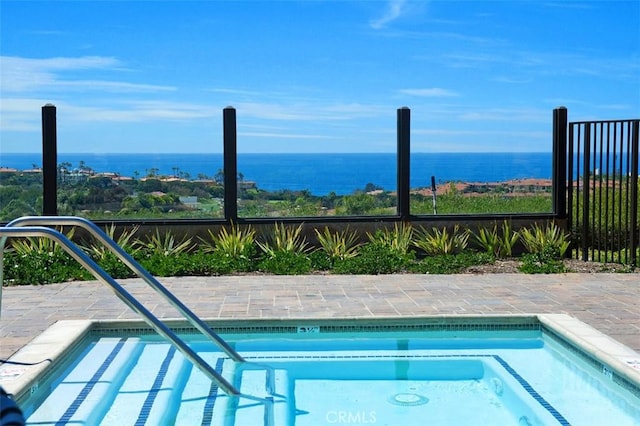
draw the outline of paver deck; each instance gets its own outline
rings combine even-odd
[[[162,283],[199,316],[206,319],[227,318],[249,319],[254,318],[317,318],[392,317],[450,315],[563,313],[575,317],[640,353],[640,274],[572,274],[545,275],[507,274],[465,275],[389,275],[367,276],[336,275],[184,277],[159,279]],[[64,319],[114,319],[137,318],[135,314],[106,286],[96,281],[34,286],[4,287],[0,315],[0,359],[6,359],[56,321]],[[120,280],[120,283],[159,318],[178,318],[179,314],[139,279]]]

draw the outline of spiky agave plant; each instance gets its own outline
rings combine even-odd
[[[569,239],[570,235],[562,232],[560,228],[554,223],[548,223],[545,229],[535,223],[532,228],[525,228],[521,230],[520,237],[522,242],[529,253],[536,254],[553,251],[557,257],[563,257],[567,250],[570,244]]]
[[[319,243],[326,254],[332,259],[344,259],[356,256],[359,245],[357,232],[355,231],[350,232],[348,228],[332,233],[326,225],[322,232],[317,229],[315,229],[316,236]]]
[[[273,228],[271,233],[264,236],[262,240],[257,241],[257,244],[264,253],[269,257],[274,257],[278,252],[287,253],[302,254],[308,251],[308,244],[305,237],[302,234],[302,224],[296,227],[291,226],[287,226],[281,223],[276,223]]]
[[[401,224],[395,223],[393,229],[387,229],[379,230],[373,234],[366,233],[371,243],[379,243],[390,248],[395,251],[402,254],[407,254],[409,251],[413,241],[414,229],[410,224],[403,222]]]
[[[433,227],[430,231],[421,227],[413,240],[413,244],[430,255],[445,255],[458,253],[466,249],[468,245],[468,240],[470,234],[468,230],[461,231],[459,225],[455,225],[452,233],[445,227],[441,229]]]
[[[185,236],[179,241],[177,241],[175,236],[170,230],[161,235],[159,229],[156,228],[155,233],[150,235],[145,241],[140,239],[136,241],[136,246],[148,255],[172,256],[189,252],[193,247],[192,238]]]
[[[519,238],[519,232],[513,230],[510,224],[505,220],[502,225],[501,234],[497,228],[497,224],[494,224],[491,229],[484,228],[480,228],[477,233],[471,233],[473,236],[477,244],[486,252],[497,258],[512,257],[513,249]]]
[[[255,239],[255,232],[250,225],[243,229],[237,225],[232,223],[228,231],[226,227],[221,228],[216,236],[211,230],[208,230],[209,240],[201,239],[202,245],[202,250],[206,253],[211,253],[216,252],[228,257],[235,259],[249,256],[254,249]]]
[[[25,256],[37,254],[52,255],[64,252],[63,248],[53,240],[45,237],[28,237],[24,238],[11,240],[11,248],[18,256]],[[73,238],[75,231],[74,227],[71,230],[64,234],[70,240]],[[56,230],[60,231],[62,230],[58,229]]]
[[[137,225],[131,228],[123,230],[120,234],[116,236],[117,228],[115,224],[108,225],[104,231],[107,236],[128,253],[133,256],[140,249],[136,245],[134,238],[140,227]],[[94,241],[89,244],[83,244],[81,247],[94,259],[98,261],[105,259],[111,252],[105,245]]]

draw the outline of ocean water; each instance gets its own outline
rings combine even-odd
[[[284,189],[309,191],[315,195],[325,195],[331,192],[341,195],[349,194],[372,183],[387,190],[396,190],[396,178],[397,157],[394,153],[329,154],[238,154],[238,170],[246,181],[255,181],[260,189],[272,191]],[[552,178],[552,153],[412,153],[411,158],[410,183],[412,188],[429,186],[433,175],[438,183],[454,181],[477,182],[492,182],[523,178]],[[58,164],[69,162],[75,169],[82,162],[97,172],[114,172],[124,176],[143,177],[153,168],[160,175],[188,174],[190,180],[205,176],[212,177],[223,167],[222,153],[198,154],[118,154],[58,153]],[[42,165],[41,155],[36,153],[25,154],[1,153],[0,166],[23,170]]]

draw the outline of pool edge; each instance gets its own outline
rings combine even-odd
[[[0,384],[6,392],[19,401],[37,391],[40,382],[44,380],[50,367],[59,363],[81,343],[84,337],[88,335],[94,327],[95,321],[87,320],[62,320],[56,322],[18,351],[4,364],[0,365]]]
[[[265,327],[298,327],[323,326],[340,324],[344,326],[395,325],[400,326],[423,324],[434,326],[458,327],[466,329],[489,329],[493,326],[507,327],[530,324],[536,324],[552,333],[603,367],[603,374],[622,378],[624,383],[631,386],[636,395],[640,395],[640,354],[628,347],[575,318],[565,314],[516,314],[514,315],[457,315],[413,317],[379,317],[279,319],[204,319],[213,328],[241,326],[246,329]],[[72,352],[87,334],[97,330],[149,328],[143,320],[62,320],[55,323],[14,355],[9,361],[36,365],[16,365],[4,364],[0,366],[0,385],[19,402],[23,400],[36,390],[50,366],[63,362],[66,355]],[[190,327],[184,320],[168,319],[163,321],[170,327]]]

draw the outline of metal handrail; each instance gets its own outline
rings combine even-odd
[[[244,362],[244,358],[240,355],[219,336],[203,321],[169,291],[122,248],[91,221],[83,218],[70,216],[27,216],[10,221],[7,227],[35,226],[78,226],[86,230],[102,243],[126,265],[163,297],[187,319],[189,323],[210,339],[233,360],[237,362]],[[4,245],[2,240],[0,241],[0,251]]]
[[[162,322],[156,317],[109,275],[94,261],[84,252],[74,244],[64,235],[56,230],[42,226],[32,226],[19,228],[5,227],[0,228],[1,245],[0,252],[2,252],[6,237],[43,237],[51,239],[59,244],[77,261],[88,270],[99,280],[110,287],[125,304],[144,319],[153,329],[170,342],[188,359],[206,375],[220,386],[227,394],[237,396],[244,396],[213,368]]]

